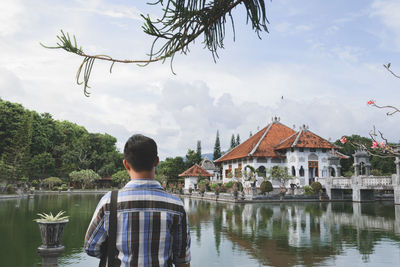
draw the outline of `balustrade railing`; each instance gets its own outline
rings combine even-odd
[[[363,186],[372,187],[376,186],[375,187],[383,186],[382,187],[392,186],[392,179],[391,177],[381,176],[367,176],[365,177],[361,177],[362,185]]]
[[[335,177],[333,178],[332,179],[332,186],[347,187],[351,187],[351,178],[345,177]]]

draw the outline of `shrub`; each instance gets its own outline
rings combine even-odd
[[[82,188],[83,189],[87,188],[85,187],[97,180],[101,178],[100,177],[97,173],[90,169],[86,169],[88,170],[74,171],[69,174],[72,182],[81,184]]]
[[[206,190],[206,184],[204,183],[200,184],[199,182],[199,191],[203,194]]]
[[[15,194],[16,191],[15,190],[14,186],[10,184],[8,185],[7,186],[6,190],[7,194]]]
[[[112,175],[112,183],[116,186],[124,185],[129,182],[130,178],[130,177],[129,173],[125,170],[122,170],[117,172]]]
[[[376,169],[372,169],[371,171],[371,175],[376,176],[382,176],[383,174],[384,173],[380,170]]]
[[[346,177],[352,177],[354,175],[353,171],[347,171],[343,173],[343,176]]]
[[[32,186],[36,188],[37,187],[39,183],[38,180],[36,180],[36,179],[32,181],[31,184]]]
[[[242,176],[242,171],[239,169],[235,169],[234,172],[234,176],[237,178],[241,178]]]
[[[237,191],[242,192],[243,190],[243,186],[241,182],[236,182],[235,185],[237,189]]]
[[[49,188],[49,189],[53,189],[54,186],[57,186],[62,184],[62,180],[60,178],[56,177],[49,177],[43,180],[43,184]]]
[[[260,186],[260,190],[262,193],[263,194],[268,193],[272,191],[273,191],[272,183],[269,181],[263,181]]]
[[[67,191],[68,190],[68,186],[66,184],[62,184],[61,187],[58,187],[63,191]]]
[[[309,186],[305,185],[306,186],[303,186],[305,196],[306,195],[314,195],[314,192],[311,186]]]
[[[225,182],[224,186],[227,190],[228,189],[232,188],[235,183],[236,182],[230,181],[226,183]]]
[[[321,192],[322,192],[322,187],[321,183],[317,182],[313,182],[311,185],[311,187],[314,193],[317,194]]]
[[[216,187],[217,188],[220,186],[216,183],[212,183],[210,186],[210,187],[212,191],[216,191]]]

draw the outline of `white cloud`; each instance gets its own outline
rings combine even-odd
[[[341,60],[347,62],[357,62],[359,61],[359,57],[363,55],[362,54],[363,52],[361,48],[357,47],[347,46],[343,46],[345,47],[336,47],[332,49],[332,52]]]
[[[273,24],[272,29],[272,34],[275,30],[276,31],[283,34],[296,34],[301,33],[312,30],[313,27],[309,25],[302,24],[298,25],[295,25],[291,23],[287,22],[283,22],[281,23],[280,23],[275,26]]]
[[[23,18],[22,13],[24,12],[24,8],[20,1],[16,0],[12,1],[10,1],[2,2],[0,10],[0,36],[7,36],[13,34],[19,30],[20,26],[21,18]]]
[[[395,45],[399,51],[400,47],[400,22],[399,18],[400,10],[400,2],[396,0],[382,0],[378,1],[374,1],[371,7],[371,16],[380,18],[383,23],[387,28],[391,30],[392,37],[385,41],[390,42],[391,39],[395,40]],[[389,48],[393,45],[387,44]]]

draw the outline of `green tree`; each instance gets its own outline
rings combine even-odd
[[[9,102],[5,101],[0,98],[0,156],[4,153],[6,149],[10,147],[12,142],[16,135],[18,130],[21,126],[21,122],[23,121],[26,116],[26,112],[22,105]]]
[[[9,146],[5,148],[2,158],[3,164],[7,165],[9,166],[3,168],[9,171],[6,178],[10,181],[13,182],[19,179],[28,174],[28,168],[27,163],[29,159],[30,147],[32,139],[32,126],[33,114],[26,111],[23,119],[17,130],[15,134],[10,141]]]
[[[200,163],[202,159],[202,155],[201,142],[199,139],[197,142],[196,154],[197,158],[197,163]]]
[[[269,169],[269,174],[271,178],[279,181],[283,185],[281,186],[285,186],[287,181],[288,181],[293,177],[288,173],[288,169],[287,167],[277,166],[273,166],[273,167]]]
[[[237,133],[236,142],[235,143],[237,147],[241,142],[240,139],[240,135],[238,134]]]
[[[110,176],[123,168],[122,161],[124,156],[116,148],[116,139],[108,134],[90,133],[83,127],[71,122],[54,120],[49,113],[38,114],[37,112],[26,110],[23,106],[0,99],[0,156],[1,166],[0,179],[6,179],[10,182],[23,177],[28,177],[32,179],[40,179],[45,177],[54,176],[65,178],[73,171],[88,169],[93,169],[102,176]]]
[[[69,174],[72,183],[79,184],[83,187],[81,188],[84,189],[90,184],[93,183],[97,180],[100,179],[100,176],[95,172],[93,170],[87,169],[88,170],[74,171]]]
[[[194,165],[199,163],[201,159],[199,160],[198,154],[193,150],[192,149],[188,149],[186,156],[186,162],[185,160],[186,166],[186,168],[188,168]]]
[[[130,181],[130,177],[128,172],[126,170],[122,170],[117,172],[112,175],[112,180],[113,184],[119,187],[121,187],[123,186]]]
[[[56,177],[49,177],[45,179],[41,182],[51,190],[52,188],[53,190],[53,187],[57,185],[61,185],[62,184],[62,180],[60,178]]]
[[[311,184],[311,188],[313,189],[314,194],[320,194],[318,193],[322,192],[322,187],[321,183],[315,181]]]
[[[159,175],[165,175],[165,176],[169,182],[174,182],[178,181],[179,177],[179,173],[180,174],[185,171],[185,163],[182,157],[176,157],[174,158],[166,158],[164,161],[160,162],[160,163],[156,169],[156,174]]]
[[[32,157],[31,158],[28,164],[29,164],[29,175],[31,179],[40,179],[46,177],[55,173],[55,161],[51,154],[47,152],[46,152],[39,154]]]
[[[358,135],[353,135],[349,136],[346,136],[348,142],[344,144],[341,143],[340,140],[335,141],[335,145],[339,146],[339,152],[352,157],[348,159],[342,159],[340,163],[342,167],[342,173],[345,173],[353,171],[354,158],[351,156],[355,153],[357,148],[352,144],[362,144],[367,147],[371,147],[371,139],[366,137],[362,137]],[[371,155],[370,160],[371,165],[371,169],[381,170],[383,174],[387,175],[396,172],[395,168],[394,159],[389,157],[384,158],[377,156]]]
[[[219,131],[217,130],[216,138],[214,147],[213,160],[215,160],[221,157],[221,148],[220,144]]]
[[[234,134],[233,133],[231,137],[230,148],[231,150],[236,147],[236,142]]]

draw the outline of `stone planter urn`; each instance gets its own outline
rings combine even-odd
[[[56,222],[37,222],[38,224],[41,236],[42,243],[41,247],[46,248],[51,248],[60,247],[63,234],[65,226],[68,221],[68,219],[65,220]]]
[[[58,259],[60,255],[64,252],[65,247],[61,245],[61,242],[66,224],[69,221],[67,216],[61,217],[65,212],[59,212],[56,216],[45,214],[38,214],[43,218],[35,220],[39,227],[42,243],[42,245],[38,247],[37,251],[42,258],[42,267],[58,267]]]

